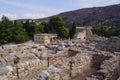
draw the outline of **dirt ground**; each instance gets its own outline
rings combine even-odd
[[[86,77],[91,75],[95,73],[96,73],[97,70],[94,69],[90,69],[85,71],[81,74],[79,74],[76,76],[71,78],[71,80],[86,80]]]

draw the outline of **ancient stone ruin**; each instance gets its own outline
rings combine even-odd
[[[110,40],[108,39],[99,38],[98,40],[92,40],[92,39],[88,41],[89,40],[84,41],[76,40],[67,40],[59,41],[59,42],[55,44],[51,44],[47,45],[36,44],[32,42],[21,44],[13,45],[15,44],[5,45],[0,48],[0,80],[120,80],[120,54],[119,49],[114,49],[114,51],[104,50],[97,48],[95,47],[101,42],[106,42]],[[111,45],[113,44],[111,43],[110,43]]]

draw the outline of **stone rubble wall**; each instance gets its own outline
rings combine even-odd
[[[18,68],[18,71],[19,77],[24,79],[26,76],[34,74],[39,72],[39,73],[48,68],[48,61],[46,56],[46,58],[42,58],[40,59],[33,54],[31,53],[23,53],[21,54],[13,55],[9,56],[11,55],[7,55],[5,56],[0,58],[0,63],[1,61],[0,68],[0,77],[1,77],[5,78],[2,80],[8,80],[6,79],[10,80],[17,79],[16,68]],[[55,64],[59,61],[61,61],[67,58],[68,56],[68,50],[64,50],[66,51],[63,51],[57,55],[56,54],[51,56],[50,55],[49,61],[50,65]],[[19,62],[18,64],[14,64],[14,60],[15,56],[17,56],[19,58]],[[13,71],[10,71],[7,69],[6,68],[7,66],[11,66],[12,70]]]
[[[54,65],[58,70],[59,68],[59,72],[54,72],[49,70],[49,69],[48,67],[47,71],[49,74],[49,80],[69,80],[72,76],[73,77],[81,73],[85,70],[89,68],[91,64],[91,60],[92,56],[93,55],[85,54],[78,53],[76,56],[68,58],[63,61],[61,61],[58,63]],[[74,62],[73,63],[72,66],[72,70],[70,70],[70,61]],[[43,78],[42,76],[40,80],[44,80],[46,77]],[[70,76],[70,71],[71,73],[71,77]],[[42,74],[41,72],[41,74],[40,77]]]
[[[114,56],[108,60],[104,61],[102,65],[101,64],[101,68],[100,72],[104,73],[105,74],[106,74],[107,79],[113,80],[117,80],[120,76],[120,56]]]
[[[90,65],[91,65],[91,58],[93,57],[91,55],[88,55],[88,54],[80,54],[80,55],[78,54],[78,55],[76,55],[75,57],[72,58],[72,61],[73,61],[72,70],[71,70],[71,77],[70,76],[69,73],[70,73],[70,64],[69,64],[69,61],[71,61],[71,59],[68,60],[68,62],[66,61],[64,63],[62,63],[63,66],[62,66],[62,72],[61,73],[63,77],[63,80],[68,80],[68,79],[66,79],[66,78],[70,78],[73,77],[81,73],[85,70],[87,69],[90,68]],[[65,73],[68,74],[68,77],[67,76],[65,76]],[[69,70],[66,72],[65,70]],[[65,65],[66,62],[68,63]],[[64,79],[65,78],[65,79]]]
[[[87,77],[86,80],[101,80],[99,79],[106,80],[119,80],[120,74],[120,55],[118,54],[116,55],[111,55],[111,57],[107,58],[109,59],[104,60],[100,66],[100,69],[97,71],[98,72],[90,77]]]
[[[63,51],[57,55],[55,54],[57,56],[50,56],[49,61],[50,65],[55,64],[60,61],[61,61],[65,60],[68,56],[68,50],[65,50]]]

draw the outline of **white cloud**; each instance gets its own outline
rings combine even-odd
[[[63,10],[61,9],[56,9],[46,6],[45,6],[38,4],[30,3],[26,3],[21,1],[17,1],[13,0],[14,1],[10,0],[0,0],[0,3],[15,7],[16,8],[18,8],[23,9],[18,11],[20,12],[15,12],[15,14],[9,13],[5,13],[0,15],[5,15],[9,17],[10,19],[25,18],[39,18],[53,15],[57,14],[61,12],[63,12]],[[22,10],[27,11],[22,13]]]
[[[0,0],[0,2],[4,3],[5,4],[18,7],[28,9],[32,10],[36,10],[35,6],[36,8],[36,5],[30,5],[29,3],[29,5],[25,3],[20,2],[16,1],[18,2],[14,1],[2,0]],[[44,9],[43,6],[42,9]]]
[[[1,19],[3,15],[7,17],[12,20],[19,19],[36,19],[46,17],[45,15],[42,15],[38,13],[27,13],[19,14],[9,13],[5,12],[7,13],[0,13],[0,19]]]
[[[26,13],[25,15],[24,13],[22,17],[25,18],[30,18],[28,19],[32,18],[33,19],[46,17],[47,16],[36,13]]]
[[[18,7],[31,10],[35,11],[46,12],[53,12],[51,13],[63,11],[62,9],[57,9],[51,8],[47,6],[45,6],[38,4],[40,5],[28,3],[21,2],[19,1],[20,2],[16,1],[4,0],[0,0],[0,2],[4,3],[5,4]]]
[[[7,17],[9,17],[7,18],[14,20],[12,19],[17,19],[17,14],[9,13],[0,13],[0,19],[1,19],[3,15]]]
[[[0,10],[0,21],[3,15],[4,16],[5,16],[12,20],[19,19],[36,19],[41,18],[48,17],[48,14],[47,14],[43,13],[31,12],[26,12],[20,13],[14,12],[10,12],[6,10]],[[50,15],[51,15],[53,14],[49,14]]]

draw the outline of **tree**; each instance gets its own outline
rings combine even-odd
[[[24,28],[26,32],[31,32],[30,31],[30,24],[28,19],[23,25],[23,29]],[[29,37],[29,33],[28,34]]]
[[[28,19],[25,24],[24,22],[24,26],[25,30],[27,33],[29,37],[29,39],[32,39],[33,40],[34,33],[35,35],[38,31],[38,29],[36,23],[32,22],[30,23]]]
[[[3,15],[2,20],[0,23],[0,43],[6,43],[4,42],[13,43],[18,43],[23,42],[29,39],[28,38],[28,37],[26,32],[24,28],[23,27],[23,23],[22,23],[18,21],[14,21],[14,24],[13,21],[10,21],[9,18],[8,18],[4,16]]]
[[[0,39],[1,43],[8,42],[12,42],[12,38],[13,34],[12,31],[14,26],[12,21],[8,20],[10,19],[5,16],[3,16],[1,21],[0,30],[0,37],[1,41]]]
[[[51,17],[48,23],[49,25],[49,32],[52,33],[56,33],[57,34],[59,38],[64,38],[68,37],[69,33],[69,31],[66,27],[65,29],[65,22],[61,17],[57,16],[52,16],[54,17]]]
[[[14,26],[13,35],[13,42],[18,43],[24,42],[28,40],[28,36],[27,33],[23,27],[23,23],[21,22],[16,23],[18,22],[14,22]]]
[[[69,30],[67,28],[63,27],[59,27],[58,31],[57,32],[58,37],[60,38],[64,38],[68,37],[69,33]]]
[[[64,27],[65,26],[65,22],[61,17],[57,16],[54,16],[50,18],[49,23],[49,28],[52,33],[56,33],[56,32],[59,28],[60,27]]]
[[[42,33],[44,33],[44,26],[42,25],[38,25],[36,28],[35,34]]]
[[[31,24],[30,22],[29,30],[28,34],[31,40],[32,39],[33,40],[34,33],[35,35],[37,32],[37,27],[38,27],[33,21]]]
[[[70,38],[74,38],[73,37],[76,33],[76,23],[73,22],[72,27],[69,33]]]
[[[44,29],[44,33],[49,33],[50,32],[49,27],[49,23],[47,22],[43,22],[39,25],[42,26]]]

